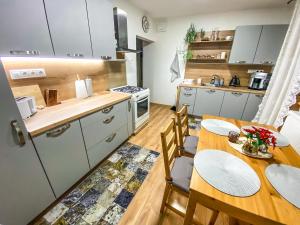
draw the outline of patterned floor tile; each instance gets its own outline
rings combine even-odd
[[[45,215],[44,214],[44,218],[48,224],[54,224],[59,218],[63,216],[64,213],[68,211],[69,208],[63,204],[62,203],[58,203],[54,208]]]
[[[141,185],[159,154],[151,150],[144,149],[139,146],[126,143],[119,147],[116,151],[109,159],[100,164],[98,168],[91,174],[52,209],[35,225],[116,225],[119,221],[128,206]]]

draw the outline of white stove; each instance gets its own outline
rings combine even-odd
[[[150,113],[150,91],[148,88],[144,88],[132,86],[123,86],[115,88],[112,88],[111,91],[118,92],[128,93],[132,95],[131,102],[131,103],[133,107],[133,115],[134,131],[137,132],[141,126],[143,126],[149,119]]]

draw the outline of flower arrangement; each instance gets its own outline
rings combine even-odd
[[[276,144],[276,139],[271,131],[268,130],[263,128],[252,126],[252,129],[244,129],[247,133],[246,138],[247,136],[247,141],[243,146],[243,150],[247,152],[249,152],[253,154],[257,153],[259,151],[265,153],[266,153],[268,149],[268,145],[270,145],[274,148]]]

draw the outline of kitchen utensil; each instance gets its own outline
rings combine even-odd
[[[85,81],[83,80],[76,80],[75,83],[76,97],[79,98],[79,99],[88,97],[88,93],[86,87]]]
[[[254,72],[253,74],[252,72],[251,78],[250,78],[248,87],[249,89],[262,90],[266,90],[268,86],[269,82],[271,78],[271,74],[270,73],[258,72]]]
[[[85,80],[85,84],[88,96],[92,96],[93,94],[93,92],[92,79],[88,78],[86,79]]]
[[[61,103],[59,102],[58,101],[58,90],[56,89],[46,89],[44,93],[46,104],[48,107],[53,106]]]
[[[28,118],[37,112],[35,98],[32,96],[22,96],[24,97],[19,97],[15,98],[17,105],[18,108],[20,112],[22,119],[24,119]]]
[[[230,41],[233,40],[233,36],[226,36],[225,39],[226,41]]]
[[[207,130],[213,133],[224,136],[228,136],[228,135],[230,131],[234,131],[238,133],[240,133],[240,129],[236,126],[233,124],[226,121],[215,119],[207,119],[202,121],[201,126],[203,127]]]
[[[11,88],[13,93],[14,97],[32,96],[35,98],[36,105],[39,106],[46,106],[46,104],[44,98],[40,89],[39,85],[30,85],[26,86],[14,87]]]
[[[240,86],[240,80],[237,75],[234,75],[230,81],[229,86]]]

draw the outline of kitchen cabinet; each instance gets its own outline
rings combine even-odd
[[[260,36],[262,29],[263,25],[251,25],[247,26],[238,26],[235,32],[232,49],[230,54],[229,63],[237,64],[236,63],[252,64],[254,59]]]
[[[233,118],[237,119],[241,119],[248,97],[249,94],[247,93],[235,92],[225,92],[225,93],[221,109],[220,114],[221,117]]]
[[[217,90],[207,89],[198,88],[197,91],[194,108],[193,115],[200,116],[204,114],[219,116],[223,100],[224,95],[224,91]]]
[[[275,64],[282,46],[288,27],[288,25],[264,25],[261,34],[256,52],[254,60],[254,64],[269,64],[273,65]]]
[[[52,203],[55,199],[53,192],[47,178],[31,140],[27,132],[23,121],[19,112],[13,95],[7,80],[2,64],[0,59],[0,90],[1,112],[0,122],[1,126],[0,139],[0,178],[1,182],[0,201],[0,224],[13,225],[27,224]],[[10,125],[14,121],[14,125],[19,131],[19,132]]]
[[[1,33],[0,40],[0,56],[24,55],[28,55],[32,56],[36,55],[45,56],[53,56],[53,51],[46,18],[43,2],[43,0],[29,0],[25,1],[13,0],[1,0],[0,15],[1,19],[0,20]]]
[[[78,120],[71,123],[66,124],[60,127],[47,132],[39,136],[33,138],[35,146],[46,172],[56,196],[59,197],[89,171],[89,166],[79,121]]]
[[[194,106],[196,95],[197,88],[184,87],[180,87],[179,105],[179,110],[181,109],[183,105],[187,105],[188,110],[188,114],[192,115],[194,110]]]
[[[51,36],[53,44],[54,50],[56,56],[83,57],[92,57],[92,53],[90,37],[88,21],[87,15],[86,4],[85,0],[45,0],[45,7]]]
[[[87,6],[89,23],[91,39],[93,52],[93,57],[109,56],[115,59],[116,55],[116,45],[114,29],[113,6],[111,0],[87,0]]]
[[[253,94],[249,94],[249,96],[241,119],[247,121],[249,121],[253,120],[258,110],[258,108],[262,101],[263,97],[263,95]]]

